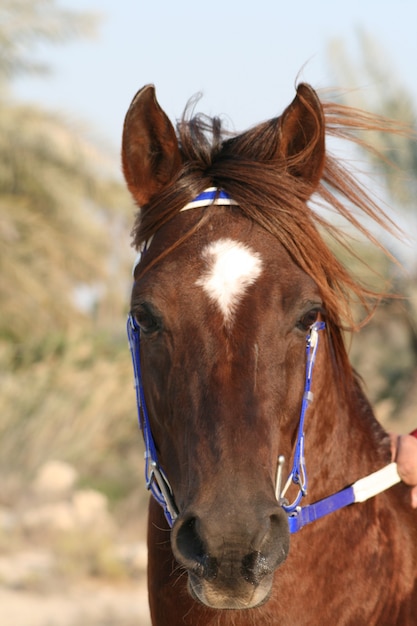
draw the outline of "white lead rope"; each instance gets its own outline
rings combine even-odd
[[[388,465],[377,471],[376,471],[365,477],[356,481],[352,486],[355,498],[355,502],[363,502],[372,497],[388,489],[401,481],[397,468],[397,464],[393,462]]]

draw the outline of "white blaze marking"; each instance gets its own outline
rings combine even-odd
[[[202,256],[206,263],[207,268],[203,276],[197,280],[196,284],[202,287],[211,300],[216,302],[224,316],[226,322],[229,322],[246,291],[249,286],[255,282],[262,270],[262,262],[259,254],[240,242],[230,239],[220,239],[204,247]]]

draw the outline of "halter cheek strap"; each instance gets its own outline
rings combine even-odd
[[[144,394],[141,369],[140,354],[140,329],[132,315],[129,314],[127,324],[127,334],[132,358],[139,425],[142,431],[145,447],[145,476],[146,486],[153,496],[163,509],[167,520],[170,527],[172,527],[175,520],[178,515],[178,511],[175,503],[172,489],[168,480],[158,461],[158,456],[152,433]]]
[[[291,514],[296,511],[301,500],[307,493],[307,488],[308,484],[304,453],[304,429],[305,415],[308,408],[313,399],[313,394],[311,390],[312,379],[316,356],[319,343],[319,331],[325,330],[325,322],[319,321],[312,325],[306,339],[306,361],[305,384],[303,396],[293,463],[293,465],[284,488],[281,493],[281,475],[280,471],[284,461],[283,457],[280,457],[278,471],[276,493],[278,501],[287,513]],[[298,486],[298,492],[296,497],[292,504],[288,504],[284,496],[292,482]]]
[[[381,469],[357,481],[353,484],[321,500],[309,505],[300,506],[301,499],[307,495],[307,488],[308,482],[304,454],[304,426],[305,416],[308,406],[313,400],[311,389],[313,370],[319,342],[319,331],[325,329],[325,322],[319,321],[312,325],[306,340],[306,364],[305,385],[292,469],[283,490],[281,492],[282,472],[284,457],[280,456],[278,460],[276,495],[278,502],[287,513],[290,533],[295,533],[306,525],[342,508],[354,503],[363,502],[389,488],[400,481],[396,463],[392,463]],[[285,498],[285,494],[292,482],[298,486],[298,492],[293,502],[289,505]]]

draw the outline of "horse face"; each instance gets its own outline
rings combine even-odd
[[[278,454],[290,459],[300,411],[304,383],[305,339],[308,328],[317,318],[321,305],[318,289],[312,280],[293,263],[289,255],[274,238],[235,211],[214,207],[208,223],[163,259],[152,265],[166,239],[163,227],[157,234],[139,269],[132,296],[132,311],[141,329],[143,381],[152,430],[161,464],[171,484],[179,513],[171,534],[172,550],[177,561],[188,571],[190,593],[206,605],[216,608],[251,608],[266,601],[271,589],[274,571],[286,558],[289,548],[289,533],[286,515],[275,499],[275,482]],[[183,213],[168,226],[176,241],[191,217]]]
[[[320,293],[313,280],[297,266],[283,246],[294,249],[286,220],[288,203],[297,205],[298,220],[291,219],[291,232],[295,229],[306,247],[318,236],[306,213],[305,202],[318,186],[324,165],[324,114],[316,93],[306,85],[299,85],[295,98],[282,115],[241,135],[219,142],[215,122],[211,147],[207,149],[204,127],[191,137],[184,126],[178,142],[174,128],[156,100],[154,87],[146,85],[135,97],[126,116],[123,134],[122,159],[126,183],[141,208],[138,245],[150,234],[155,235],[138,268],[131,309],[141,329],[141,358],[145,395],[159,460],[172,486],[179,514],[171,534],[172,550],[179,564],[188,571],[190,592],[203,603],[214,608],[251,608],[264,602],[270,593],[274,571],[287,557],[289,546],[288,522],[274,495],[278,454],[291,457],[303,394],[306,333],[321,309]],[[260,184],[271,205],[281,207],[277,236],[258,225],[267,219],[263,212],[258,221],[236,208],[208,208],[202,225],[200,209],[178,213],[204,185],[221,185],[224,179],[236,189],[240,203],[251,204],[241,190],[247,188],[261,195]],[[270,178],[273,169],[276,202],[272,200]],[[246,174],[237,173],[246,162]]]

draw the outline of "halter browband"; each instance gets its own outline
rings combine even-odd
[[[193,200],[184,206],[181,210],[181,212],[191,209],[204,207],[209,206],[217,205],[228,206],[238,206],[238,203],[229,196],[224,190],[213,187],[209,187],[201,193]]]
[[[306,338],[306,363],[305,384],[292,468],[283,490],[281,492],[282,472],[284,457],[279,456],[276,486],[276,496],[279,503],[288,515],[289,531],[294,534],[304,526],[341,508],[356,502],[362,502],[389,488],[400,481],[396,463],[392,463],[334,494],[310,505],[300,506],[300,502],[307,493],[307,474],[304,455],[304,424],[306,411],[313,398],[311,390],[312,375],[319,342],[319,331],[325,329],[325,322],[319,320],[311,326]],[[152,434],[143,387],[140,359],[140,329],[132,314],[128,314],[127,331],[133,365],[139,425],[142,431],[145,447],[145,474],[146,486],[163,509],[169,526],[172,527],[179,513],[169,481],[159,463],[156,448]],[[212,187],[205,190],[180,211],[214,205],[238,205],[225,191]],[[298,487],[298,493],[290,505],[284,496],[292,482]],[[151,239],[142,246],[134,265],[133,271],[151,243]]]
[[[224,206],[238,206],[238,203],[229,196],[224,190],[213,187],[209,187],[202,192],[193,200],[184,206],[180,211],[181,212],[196,208],[203,208],[203,207],[219,205]],[[133,264],[132,275],[134,275],[134,272],[142,257],[145,251],[149,249],[154,236],[152,236],[141,245]]]

